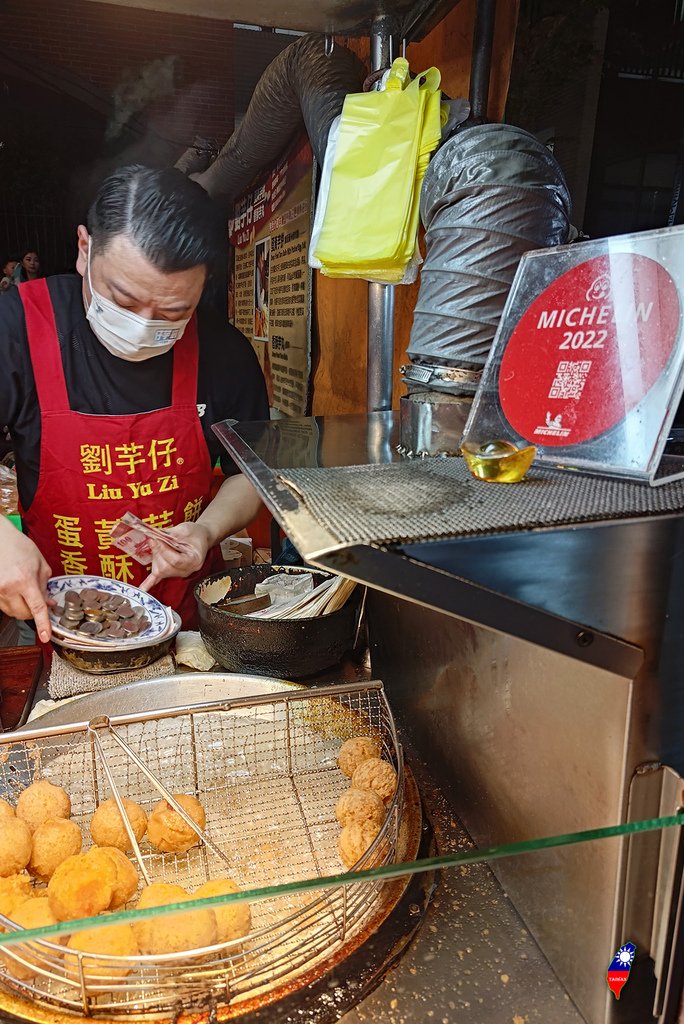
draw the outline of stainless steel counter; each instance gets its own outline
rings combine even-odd
[[[373,675],[384,680],[390,701],[420,754],[454,797],[459,817],[479,847],[653,817],[665,806],[677,810],[677,777],[684,772],[682,661],[684,657],[684,484],[675,481],[657,488],[618,479],[535,468],[519,486],[489,484],[471,479],[461,459],[401,460],[397,452],[397,420],[388,413],[218,427],[218,433],[307,561],[369,584],[369,631]],[[556,857],[496,862],[495,874],[589,1024],[641,1024],[663,1019],[663,992],[682,985],[679,966],[672,971],[673,920],[680,895],[670,867],[669,837],[658,836],[567,848]],[[619,945],[634,938],[639,950],[628,1000],[614,1000],[605,983],[605,967]]]
[[[374,992],[341,1019],[344,1024],[583,1024],[583,1018],[570,1000],[541,951],[489,868],[483,864],[443,872],[422,929],[405,955]],[[455,815],[453,807],[425,764],[410,758],[433,827],[440,853],[458,852],[472,848],[472,842]]]

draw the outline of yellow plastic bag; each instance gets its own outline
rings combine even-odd
[[[410,82],[403,76],[399,59],[393,66],[386,91],[348,95],[345,101],[340,125],[324,219],[315,253],[326,275],[336,277],[365,277],[390,283],[400,281],[415,250],[418,224],[420,189],[429,158],[440,139],[440,72],[433,67]]]

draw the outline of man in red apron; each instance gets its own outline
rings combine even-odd
[[[50,575],[91,574],[119,579],[151,590],[160,600],[178,610],[187,626],[194,614],[193,584],[214,567],[218,542],[252,520],[260,505],[254,489],[229,461],[221,460],[228,475],[213,501],[209,501],[214,456],[210,423],[220,419],[267,419],[269,406],[257,359],[245,338],[228,325],[198,317],[197,309],[210,269],[223,242],[220,220],[204,191],[177,171],[129,167],[116,172],[104,183],[90,211],[87,226],[78,227],[78,276],[70,275],[28,283],[0,298],[0,421],[8,424],[15,450],[25,535],[20,534],[0,515],[0,610],[16,618],[33,618],[41,641],[50,637],[45,588]],[[152,566],[146,569],[111,545],[110,527],[129,509],[150,524],[166,528],[189,545],[190,554],[178,554],[161,545],[154,547]]]

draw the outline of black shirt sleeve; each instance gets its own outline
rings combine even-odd
[[[198,329],[200,340],[200,357],[198,389],[198,403],[206,403],[206,409],[201,418],[204,433],[213,464],[220,458],[221,468],[227,477],[238,473],[238,468],[211,429],[212,424],[229,418],[243,422],[269,419],[269,409],[266,385],[257,356],[248,340],[243,334],[212,310],[201,309],[198,315]]]
[[[28,355],[26,348],[26,334],[23,309],[17,288],[13,288],[0,294],[0,422],[4,425],[10,425],[17,417],[20,406],[26,368],[24,364]]]
[[[23,306],[16,286],[0,294],[0,428],[8,427],[17,463],[20,501],[26,508],[32,499],[39,471],[40,421],[37,396],[28,347]]]

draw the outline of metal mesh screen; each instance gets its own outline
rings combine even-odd
[[[318,521],[342,543],[394,543],[458,535],[469,536],[575,524],[608,519],[620,519],[672,513],[684,509],[684,480],[654,488],[641,483],[534,468],[522,484],[487,484],[471,477],[462,458],[436,460],[320,469],[287,469],[278,478],[290,487]]]

